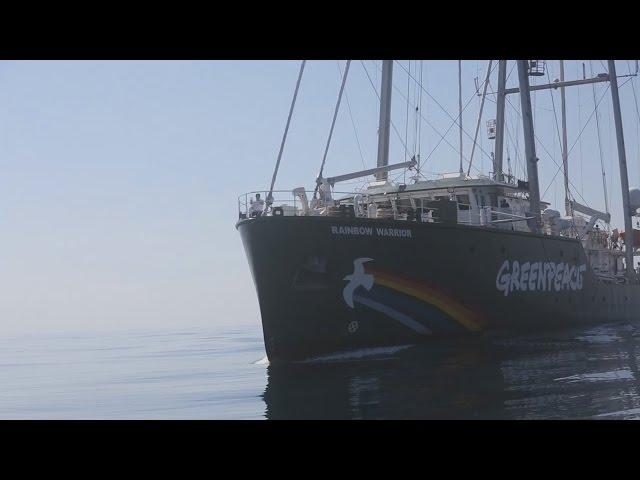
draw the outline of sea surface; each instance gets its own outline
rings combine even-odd
[[[640,419],[640,323],[610,325],[523,335],[503,334],[481,338],[345,352],[282,367],[270,366],[266,360],[260,327],[141,331],[104,334],[48,334],[0,338],[0,419]]]

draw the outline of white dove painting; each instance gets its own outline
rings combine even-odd
[[[348,280],[349,282],[345,287],[343,291],[343,297],[346,303],[350,308],[354,308],[353,295],[356,289],[361,286],[368,290],[372,288],[374,281],[373,275],[365,273],[364,267],[364,263],[371,261],[373,261],[373,259],[365,257],[354,259],[354,273],[344,277],[344,280]]]

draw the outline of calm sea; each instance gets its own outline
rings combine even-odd
[[[640,324],[617,324],[532,335],[505,335],[455,342],[435,342],[426,345],[364,350],[324,357],[285,367],[270,367],[266,360],[259,326],[233,329],[198,329],[102,334],[24,336],[0,339],[0,419],[11,419],[442,419],[640,419]]]

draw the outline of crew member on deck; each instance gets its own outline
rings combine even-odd
[[[324,203],[326,205],[330,203],[331,203],[332,199],[331,192],[331,187],[327,181],[323,179],[323,180],[318,189],[320,198]]]
[[[261,215],[264,209],[264,200],[262,200],[259,193],[258,194],[257,192],[255,202],[252,198],[251,200],[249,213],[250,211],[250,217],[254,217],[259,216]]]
[[[614,229],[611,234],[610,241],[611,239],[612,248],[616,250],[618,249],[618,247],[619,233],[617,229]]]

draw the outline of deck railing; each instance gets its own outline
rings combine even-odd
[[[388,200],[381,202],[381,194],[371,195],[361,192],[332,192],[332,199],[322,203],[320,207],[311,208],[314,191],[304,191],[304,198],[301,191],[282,190],[272,192],[272,201],[268,203],[266,199],[268,191],[255,191],[244,193],[238,197],[238,209],[239,219],[260,216],[349,216],[359,218],[369,218],[403,220],[417,220],[417,211],[421,216],[420,221],[427,222],[438,220],[437,208],[426,205],[433,200],[426,198],[409,197],[412,207],[396,205],[399,200],[395,195],[388,195]],[[402,200],[407,202],[407,195],[403,195]],[[259,194],[260,200],[256,199]]]
[[[257,216],[347,216],[359,218],[368,218],[431,222],[441,222],[439,209],[433,206],[433,199],[415,196],[405,193],[401,197],[390,193],[382,202],[380,194],[371,195],[361,192],[332,192],[332,200],[327,201],[319,208],[310,208],[315,191],[295,190],[280,190],[272,192],[272,202],[267,202],[268,191],[256,191],[244,193],[238,197],[238,206],[239,218],[249,218]],[[513,208],[491,207],[482,207],[478,209],[472,209],[471,205],[457,202],[457,217],[453,222],[469,225],[502,227],[506,224],[516,224],[525,222],[531,218],[517,214]],[[407,200],[412,206],[406,205]],[[402,201],[404,205],[398,205]]]

